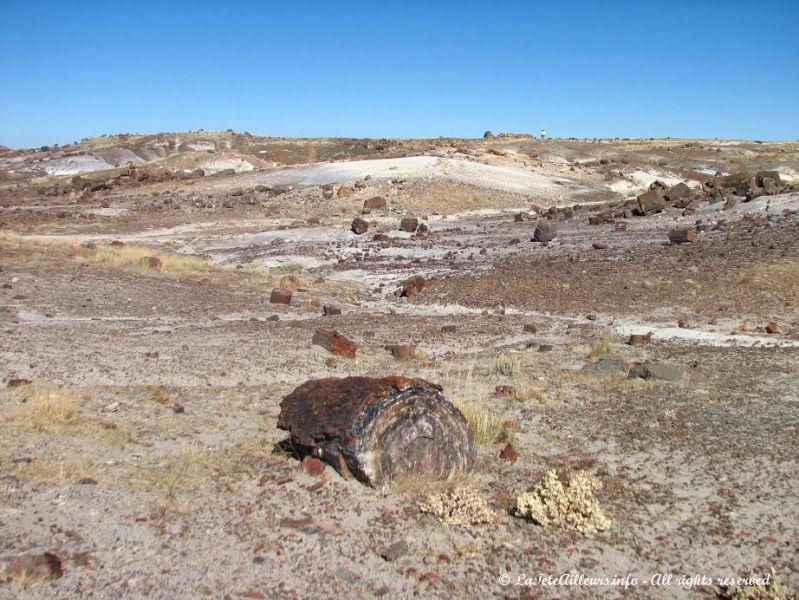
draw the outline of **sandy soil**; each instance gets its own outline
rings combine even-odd
[[[0,557],[52,551],[63,560],[63,577],[45,582],[34,577],[0,584],[0,598],[352,597],[645,598],[719,597],[718,578],[770,573],[792,594],[799,588],[799,412],[799,237],[799,193],[788,192],[730,206],[704,202],[692,216],[672,207],[657,215],[616,219],[628,226],[589,225],[588,217],[629,200],[611,189],[615,180],[640,193],[648,184],[639,173],[698,184],[702,169],[736,172],[745,148],[746,166],[797,168],[796,146],[698,141],[430,141],[406,142],[255,141],[251,152],[293,152],[291,161],[241,174],[119,187],[77,201],[36,192],[53,181],[14,181],[3,188],[0,239],[0,473]],[[482,416],[496,431],[480,444],[475,472],[450,483],[403,481],[374,490],[343,479],[330,468],[313,477],[276,446],[287,435],[275,427],[281,398],[310,378],[367,374],[418,376],[443,385],[446,396]],[[552,467],[564,475],[584,469],[604,484],[596,498],[612,524],[609,530],[584,535],[514,517],[515,497],[533,488]],[[429,494],[457,486],[474,490],[496,514],[492,524],[449,526],[419,509]],[[674,368],[683,375],[675,380],[646,380],[583,369],[604,356]],[[515,585],[520,575],[557,577],[565,573],[638,579],[630,586]],[[310,341],[319,327],[334,328],[359,345],[355,360],[335,356]],[[545,246],[530,239],[548,206],[575,206],[572,218],[556,217],[557,237]],[[355,147],[343,162],[291,167],[312,153],[342,152]],[[411,275],[424,275],[428,284],[418,296],[400,299],[396,289]],[[669,245],[666,233],[675,226],[699,229],[694,243]],[[236,145],[236,139],[206,134],[182,137],[182,144]],[[393,343],[417,345],[416,359],[399,363],[384,347]],[[398,230],[401,216],[417,215],[430,232],[414,235]],[[290,305],[270,304],[270,291],[281,284],[295,289]],[[384,196],[388,207],[362,215],[363,201]],[[359,214],[371,224],[367,233],[355,236],[349,224]],[[513,464],[499,458],[508,441],[520,456]],[[629,335],[651,333],[648,345],[627,345]],[[158,255],[162,269],[148,269],[139,258]],[[341,316],[323,316],[323,305],[341,307]],[[671,585],[654,585],[658,574],[673,574]],[[516,388],[512,396],[496,394],[498,384]],[[216,158],[200,145],[198,161]],[[335,195],[340,184],[353,187],[348,196]],[[487,151],[494,146],[514,151],[504,156]],[[294,189],[255,189],[277,183]]]

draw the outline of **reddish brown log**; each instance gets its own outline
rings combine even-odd
[[[307,381],[282,400],[278,427],[290,432],[290,444],[301,455],[315,455],[330,464],[345,477],[353,476],[367,485],[374,486],[409,475],[435,480],[445,479],[457,473],[469,471],[473,468],[476,455],[474,439],[463,414],[443,397],[440,387],[420,379],[352,377],[340,379],[335,378]]]

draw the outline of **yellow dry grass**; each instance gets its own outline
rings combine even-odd
[[[80,263],[96,265],[116,269],[153,272],[166,276],[178,278],[209,278],[223,271],[211,261],[200,257],[180,254],[161,249],[143,245],[129,244],[114,246],[104,243],[98,243],[92,248],[84,246],[81,241],[72,239],[38,236],[24,237],[12,232],[1,232],[0,237],[0,248],[8,252],[47,254],[55,254],[70,258]],[[269,282],[268,272],[264,268],[257,266],[250,266],[239,270],[248,280],[265,284]],[[152,261],[153,256],[159,260]]]
[[[48,431],[49,428],[55,425],[65,425],[76,424],[80,419],[78,408],[81,397],[71,390],[56,385],[28,385],[23,388],[26,400],[20,407],[13,411],[6,417],[6,421],[10,421],[24,429],[40,432]]]

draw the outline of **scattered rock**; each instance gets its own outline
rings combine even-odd
[[[601,242],[594,242],[592,245],[593,249],[600,250],[604,250],[608,249],[608,244]]]
[[[416,345],[410,344],[392,344],[385,347],[392,355],[397,360],[407,362],[415,359],[417,350]]]
[[[355,358],[357,350],[357,345],[343,336],[338,332],[334,330],[319,329],[315,331],[312,340],[312,344],[321,346],[331,353],[350,358]]]
[[[640,212],[645,215],[657,212],[661,212],[664,209],[665,205],[662,195],[657,189],[650,190],[642,194],[637,197]]]
[[[693,229],[675,229],[668,231],[668,238],[670,243],[674,244],[689,243],[694,241],[695,237],[695,233]]]
[[[394,562],[408,553],[408,543],[404,540],[393,542],[379,555],[385,560],[389,562]]]
[[[770,322],[767,324],[765,329],[767,333],[772,334],[776,334],[780,332],[780,328],[776,322]]]
[[[509,385],[496,385],[495,388],[495,393],[500,396],[509,397],[513,395],[516,391],[514,387]]]
[[[426,281],[424,277],[420,275],[416,275],[404,281],[401,293],[401,297],[411,297],[421,292],[424,288],[426,284]]]
[[[651,340],[653,332],[649,332],[645,334],[631,334],[628,339],[627,344],[630,345],[647,345]]]
[[[270,295],[270,303],[275,304],[281,304],[290,305],[292,297],[292,293],[290,290],[279,288],[274,288]]]
[[[500,453],[500,459],[507,461],[514,465],[517,460],[519,456],[518,454],[510,443],[507,444]]]
[[[360,218],[355,218],[352,222],[351,227],[352,231],[357,235],[361,235],[367,231],[369,226],[367,222]]]
[[[40,579],[54,579],[59,578],[63,575],[62,560],[56,554],[49,552],[39,554],[20,554],[0,557],[0,582],[11,581],[17,579],[33,580]]]
[[[387,205],[387,201],[385,197],[379,196],[375,196],[364,201],[364,208],[372,210],[385,208]]]
[[[443,325],[441,328],[442,333],[454,333],[458,330],[457,325],[451,324],[447,325]]]
[[[302,469],[308,474],[315,477],[321,476],[325,469],[325,463],[317,458],[307,455],[302,459],[301,464]]]
[[[342,314],[342,310],[340,308],[330,305],[325,305],[323,308],[323,316],[337,316]]]
[[[400,230],[411,233],[415,232],[418,226],[418,219],[414,217],[406,217],[401,219],[400,226]]]
[[[340,186],[337,191],[336,194],[338,198],[343,198],[349,196],[352,192],[351,188],[350,188],[346,186]]]
[[[557,229],[555,225],[548,221],[540,221],[537,225],[532,240],[536,242],[545,243],[552,241],[557,236]]]

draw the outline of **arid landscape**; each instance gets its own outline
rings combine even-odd
[[[705,139],[555,139],[489,132],[473,139],[292,139],[203,130],[177,133],[107,135],[60,146],[0,150],[0,598],[595,598],[790,598],[799,584],[799,143]],[[309,379],[353,376],[419,378],[434,384],[465,416],[477,450],[473,468],[437,483],[409,475],[371,487],[317,458],[292,452],[278,423],[283,398]],[[559,583],[562,574],[616,581]]]

